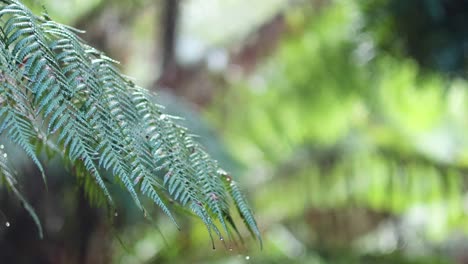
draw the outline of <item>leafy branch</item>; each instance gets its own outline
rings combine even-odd
[[[204,222],[210,234],[214,232],[222,241],[224,231],[231,238],[231,229],[237,230],[230,212],[230,203],[234,204],[247,227],[261,243],[260,233],[250,208],[232,177],[225,173],[194,139],[186,129],[176,123],[177,118],[164,114],[161,106],[154,103],[149,92],[135,84],[119,72],[114,61],[101,52],[86,44],[76,35],[77,30],[53,21],[45,14],[37,16],[21,3],[14,0],[2,0],[0,6],[0,133],[21,147],[38,168],[46,182],[45,170],[38,156],[42,148],[62,155],[64,160],[72,164],[79,176],[83,174],[97,185],[109,205],[115,205],[103,174],[109,171],[127,191],[143,214],[146,210],[141,200],[143,196],[149,198],[176,223],[175,219],[167,204],[168,200],[177,201],[176,205],[188,208]],[[22,200],[40,229],[39,219],[15,187],[16,180],[6,159],[1,159],[0,164],[0,174],[13,192]]]

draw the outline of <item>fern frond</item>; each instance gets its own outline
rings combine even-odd
[[[101,52],[86,44],[75,34],[76,30],[46,18],[36,16],[17,0],[0,1],[0,44],[1,76],[4,81],[0,86],[0,134],[4,133],[25,151],[44,175],[44,171],[36,150],[53,145],[53,150],[74,167],[78,177],[85,177],[84,186],[98,186],[109,204],[113,205],[112,197],[104,181],[104,173],[111,173],[132,198],[142,212],[146,212],[140,197],[148,197],[175,223],[175,219],[165,202],[169,200],[177,201],[176,205],[188,208],[204,222],[210,234],[214,232],[220,239],[225,240],[216,224],[221,224],[223,230],[231,237],[226,221],[237,231],[229,211],[231,201],[235,204],[247,226],[254,236],[260,239],[260,233],[251,211],[237,186],[225,185],[218,165],[193,138],[186,129],[176,123],[176,118],[164,114],[161,106],[157,105],[149,92],[135,84],[119,72],[114,61]]]
[[[262,246],[262,242],[260,230],[259,230],[255,219],[248,204],[239,188],[233,178],[224,171],[220,170],[219,172],[220,176],[224,177],[224,181],[226,188],[229,192],[235,203],[237,209],[243,220],[251,234],[259,240],[261,246]]]
[[[6,129],[11,139],[22,148],[35,164],[41,172],[44,182],[46,182],[45,174],[43,167],[36,154],[36,147],[33,143],[34,140],[38,138],[36,126],[33,124],[34,118],[34,113],[28,101],[28,96],[26,93],[26,89],[17,79],[22,78],[20,73],[18,71],[14,71],[8,66],[15,63],[14,61],[8,52],[4,47],[3,43],[0,43],[2,46],[0,49],[1,54],[0,59],[0,77],[2,81],[0,85],[0,98],[2,98],[2,107],[0,111],[0,134]]]

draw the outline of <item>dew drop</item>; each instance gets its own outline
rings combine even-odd
[[[134,184],[138,184],[142,177],[142,175],[140,175],[134,180]]]
[[[10,227],[10,223],[7,221],[5,224],[6,227]]]
[[[226,176],[227,174],[227,172],[222,169],[218,169],[217,172],[219,174],[223,176]]]
[[[116,213],[115,211],[114,216],[117,217],[118,215],[117,211]]]
[[[231,248],[229,248],[229,251],[233,251],[233,249]]]
[[[250,256],[246,256],[245,259],[248,260],[250,259]]]
[[[4,145],[0,145],[0,149],[4,149]]]
[[[221,236],[220,241],[224,241],[224,238],[222,237]]]
[[[3,156],[5,158],[7,158],[7,153],[4,153]]]

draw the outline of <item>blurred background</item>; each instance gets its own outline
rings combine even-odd
[[[44,225],[45,239],[39,240],[33,221],[17,201],[4,190],[0,192],[0,263],[309,263],[316,264],[390,263],[467,264],[468,257],[468,1],[430,0],[401,1],[397,0],[91,0],[23,0],[36,13],[46,12],[55,20],[86,31],[81,37],[120,62],[119,68],[137,83],[159,94],[159,103],[165,105],[168,112],[184,117],[182,123],[200,136],[199,140],[208,150],[241,184],[255,212],[264,240],[263,249],[241,229],[245,241],[231,241],[212,250],[208,235],[201,221],[179,214],[180,231],[155,209],[153,222],[148,222],[140,215],[127,195],[113,187],[119,209],[110,218],[106,209],[89,205],[91,195],[84,193],[76,177],[58,161],[52,159],[47,166],[49,190],[45,190],[39,173],[20,150],[12,157],[23,184],[22,189],[37,211]]]

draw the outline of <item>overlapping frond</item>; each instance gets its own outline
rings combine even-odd
[[[250,209],[234,182],[225,186],[225,178],[219,167],[185,129],[176,123],[175,118],[164,114],[161,106],[155,104],[150,93],[132,82],[118,71],[113,60],[86,44],[68,27],[52,21],[48,16],[36,16],[17,0],[0,1],[0,76],[2,80],[0,87],[0,134],[4,134],[24,150],[44,175],[44,170],[36,153],[39,146],[49,147],[53,145],[53,149],[88,177],[92,177],[111,205],[113,201],[104,176],[107,171],[125,188],[141,210],[146,212],[141,197],[148,197],[157,205],[175,222],[173,215],[165,202],[170,199],[192,210],[206,225],[210,233],[214,231],[223,241],[223,236],[217,224],[230,236],[230,230],[225,221],[234,225],[229,210],[231,201],[237,207],[249,230],[260,240],[260,233]]]
[[[348,207],[368,208],[376,212],[382,212],[400,215],[423,204],[429,212],[438,212],[447,223],[455,225],[467,220],[464,211],[464,194],[466,190],[465,177],[467,169],[464,165],[459,166],[438,162],[416,153],[403,154],[388,148],[383,148],[371,151],[354,150],[349,152],[340,147],[333,148],[315,148],[301,154],[307,158],[297,161],[285,162],[279,170],[279,178],[275,181],[271,181],[260,193],[266,200],[276,196],[278,192],[284,192],[289,194],[287,202],[280,198],[273,208],[262,200],[260,204],[273,212],[276,206],[284,207],[282,214],[286,216],[300,216],[305,208],[330,209]],[[438,221],[439,228],[442,229],[442,224]]]

